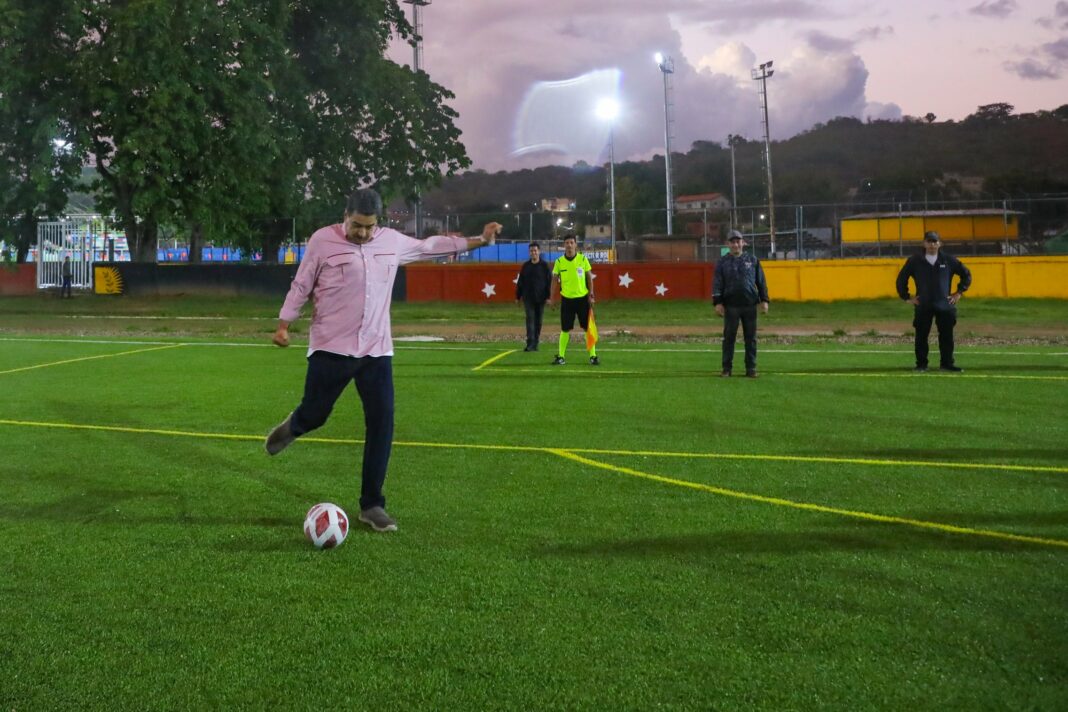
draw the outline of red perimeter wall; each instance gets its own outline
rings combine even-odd
[[[31,295],[36,293],[36,265],[32,263],[22,263],[14,265],[0,265],[0,296],[12,296]]]
[[[598,264],[593,265],[595,293],[598,300],[621,299],[710,299],[714,264],[693,262],[689,263],[632,263]],[[520,264],[484,263],[486,264],[410,265],[406,267],[407,301],[508,302],[515,299],[515,281],[519,272]],[[657,286],[663,287],[658,295]]]

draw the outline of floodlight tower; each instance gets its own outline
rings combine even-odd
[[[413,8],[413,15],[412,24],[414,32],[413,59],[413,72],[418,73],[422,68],[423,53],[422,46],[422,30],[421,7],[429,5],[432,0],[402,0],[406,4],[411,4]],[[414,202],[415,236],[418,239],[422,238],[423,230],[423,221],[421,205],[421,197],[418,186],[416,186]]]
[[[730,219],[731,229],[737,229],[737,198],[736,175],[735,152],[735,147],[741,137],[733,134],[728,134],[728,142],[730,150],[731,162],[732,205]]]
[[[756,69],[751,70],[752,79],[761,82],[760,96],[764,133],[765,150],[764,154],[767,178],[769,239],[770,249],[770,256],[774,258],[775,248],[775,222],[772,171],[770,155],[770,133],[768,115],[768,107],[766,81],[773,75],[772,60],[762,64]]]
[[[614,130],[615,122],[619,114],[619,104],[614,98],[606,98],[599,101],[596,108],[597,117],[609,123],[609,155],[610,167],[609,186],[610,190],[611,254],[615,255],[616,239],[616,213],[614,167]]]
[[[657,53],[654,58],[663,76],[664,96],[665,132],[666,217],[667,235],[673,235],[673,200],[671,158],[671,145],[673,130],[673,116],[671,98],[671,76],[674,72],[674,64],[672,58],[666,57],[661,53]]]

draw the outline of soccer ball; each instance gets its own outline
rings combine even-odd
[[[343,543],[347,536],[349,524],[347,515],[341,508],[332,503],[320,503],[313,506],[307,513],[304,523],[304,532],[307,538],[319,549],[328,549],[336,547]]]

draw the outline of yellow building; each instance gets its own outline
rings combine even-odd
[[[944,242],[997,241],[1015,241],[1019,239],[1019,217],[1025,213],[1019,211],[992,209],[973,209],[969,210],[916,211],[857,214],[841,220],[841,237],[843,243],[921,242],[926,231],[937,231]]]

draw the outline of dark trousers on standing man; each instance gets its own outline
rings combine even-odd
[[[725,305],[724,326],[722,349],[722,368],[726,371],[732,370],[736,339],[739,323],[742,325],[745,350],[745,365],[747,372],[756,370],[757,342],[756,334],[757,326],[757,306],[733,306]]]
[[[386,505],[382,491],[391,450],[394,424],[394,393],[391,356],[355,358],[316,350],[309,358],[303,400],[291,417],[291,428],[294,435],[299,436],[316,429],[325,423],[337,400],[348,385],[354,381],[363,405],[365,429],[360,506],[362,510]]]
[[[524,300],[524,306],[526,321],[526,348],[532,350],[536,349],[540,340],[544,307],[544,302],[539,302],[535,303]]]
[[[919,305],[915,307],[913,324],[915,328],[915,354],[917,367],[928,367],[929,346],[928,341],[933,321],[937,325],[940,359],[940,366],[954,366],[954,342],[953,331],[956,321],[956,308],[952,306],[936,307]]]

